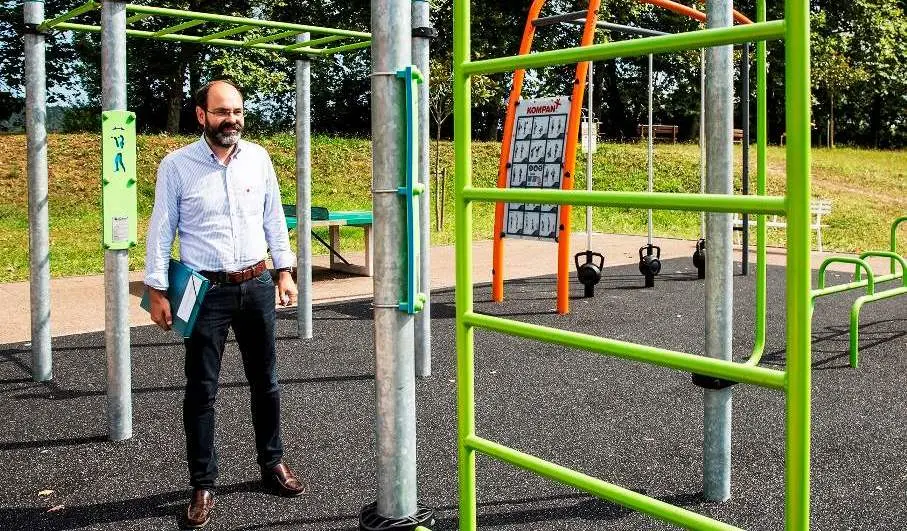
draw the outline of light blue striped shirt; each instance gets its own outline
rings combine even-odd
[[[288,234],[277,178],[269,155],[261,146],[243,140],[239,141],[226,165],[221,164],[203,137],[198,141],[168,154],[158,167],[154,206],[149,226],[146,247],[145,285],[164,290],[168,287],[168,267],[175,233],[179,235],[179,254],[182,262],[198,271],[237,271],[250,266],[265,258],[269,248],[275,268],[295,266],[295,254],[290,250]]]

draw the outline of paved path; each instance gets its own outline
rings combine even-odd
[[[103,330],[105,319],[103,274],[94,276],[58,278],[51,281],[51,330],[54,337]],[[527,240],[509,240],[505,246],[506,279],[524,278],[556,273],[556,249],[552,244]],[[373,282],[370,277],[359,277],[336,273],[327,269],[327,256],[316,256],[313,261],[317,267],[314,274],[313,297],[314,304],[368,297],[372,296]],[[0,284],[0,307],[18,309],[7,313],[8,317],[0,331],[0,344],[28,341],[30,337],[29,286],[27,282]],[[592,249],[605,254],[606,267],[636,263],[638,259],[638,249],[646,240],[641,236],[594,234]],[[432,249],[432,289],[454,286],[454,246],[441,246]],[[130,272],[130,322],[132,326],[152,324],[148,314],[140,308],[139,303],[143,288],[141,271]],[[479,241],[474,244],[474,283],[478,284],[491,282],[491,241]],[[663,259],[690,257],[695,246],[694,241],[660,238],[655,242],[661,246]],[[768,264],[783,265],[785,261],[784,249],[769,248]],[[585,249],[585,233],[574,233],[572,248],[575,252]],[[830,253],[813,253],[813,268],[817,268],[819,264]],[[887,272],[887,262],[877,259],[872,266],[878,270]],[[361,263],[363,256],[352,253],[347,258],[353,263]],[[751,264],[755,262],[755,251],[750,253]],[[738,261],[741,250],[737,247]]]

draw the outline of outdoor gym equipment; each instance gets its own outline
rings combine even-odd
[[[584,287],[584,297],[594,297],[594,286],[598,284],[601,279],[604,265],[604,256],[600,253],[587,250],[587,251],[575,254],[575,263],[577,270],[577,276],[579,281]],[[585,262],[580,263],[581,256],[585,258]]]
[[[661,256],[661,247],[650,244],[639,248],[639,270],[645,279],[645,288],[654,287],[654,282],[655,276],[659,274],[662,266],[660,258]]]
[[[697,276],[700,280],[705,278],[706,252],[706,241],[704,238],[700,238],[697,242],[692,258],[693,264],[697,271]]]
[[[558,242],[556,311],[562,315],[569,311],[570,222],[571,204],[533,206],[516,198],[512,203],[497,202],[495,206],[495,221],[493,237],[492,301],[502,302],[504,294],[504,241],[506,236],[527,237]],[[588,66],[582,62],[574,62],[576,69],[567,122],[567,130],[559,179],[539,178],[536,185],[529,185],[524,177],[520,177],[512,170],[514,163],[514,129],[517,121],[515,117],[525,106],[521,97],[525,69],[516,69],[513,73],[513,82],[504,123],[504,134],[498,172],[498,187],[503,189],[513,185],[523,188],[549,188],[572,189],[575,164],[576,139],[579,128],[581,104]],[[598,10],[579,11],[547,17],[538,17],[542,5],[538,5],[538,11],[531,8],[523,34],[518,55],[530,54],[535,28],[558,23],[584,24],[580,46],[590,45],[596,27],[613,30],[629,30],[649,36],[664,36],[650,30],[597,21]],[[639,0],[702,21],[707,20],[704,13],[670,0]],[[532,210],[532,215],[555,220],[540,222],[533,220],[530,225],[534,233],[528,234],[521,228],[528,225],[522,218],[517,225],[523,233],[515,234],[511,231],[511,212],[516,210],[518,219],[527,209]],[[732,18],[742,24],[750,24],[750,20],[737,11],[733,11]],[[659,49],[652,53],[662,53]],[[553,185],[544,184],[553,181]]]
[[[427,125],[419,129],[417,77],[410,40],[431,38],[433,31],[428,26],[428,4],[423,0],[373,0],[372,13],[376,36],[363,32],[105,1],[101,4],[90,1],[51,20],[44,21],[43,2],[28,1],[24,3],[29,196],[30,253],[34,379],[42,381],[52,378],[49,325],[49,281],[47,223],[47,180],[44,37],[47,31],[67,30],[102,33],[102,111],[126,111],[126,37],[262,50],[286,54],[297,59],[297,171],[297,214],[302,234],[310,233],[311,188],[309,103],[311,59],[372,47],[373,142],[376,244],[375,313],[378,464],[378,493],[373,516],[390,521],[425,514],[416,500],[414,374],[414,313],[426,307],[427,275],[418,282],[420,232],[429,230],[427,215],[418,224],[420,203],[428,208],[418,180],[427,177],[427,169],[416,169],[420,162],[427,164],[426,151],[419,151],[419,134],[427,135]],[[132,435],[128,307],[128,250],[107,248],[105,259],[107,306],[108,403],[109,437],[117,441]],[[311,242],[302,237],[298,258],[301,298],[297,324],[301,337],[311,337]],[[102,7],[100,24],[75,23],[70,20],[93,12]],[[151,18],[172,21],[148,30],[128,26]],[[407,280],[395,265],[403,247],[407,257]],[[427,43],[419,42],[416,60],[427,67]],[[110,227],[112,236],[122,235],[124,222]],[[266,34],[244,39],[240,36],[256,29]],[[206,33],[198,31],[207,24],[217,24]],[[421,114],[427,113],[427,98],[423,98]],[[126,143],[116,142],[116,149],[126,149]],[[128,154],[121,150],[124,165]]]
[[[604,255],[591,251],[592,223],[592,206],[586,206],[586,251],[577,253],[574,258],[577,270],[577,278],[584,287],[584,297],[594,297],[594,287],[600,282],[604,265]],[[588,102],[587,107],[586,162],[586,188],[588,192],[593,189],[592,174],[594,151],[593,147],[596,143],[594,123],[594,112],[593,95],[594,63],[588,62],[587,91]],[[585,262],[580,263],[581,256],[585,258]],[[594,261],[598,257],[598,264]]]
[[[859,328],[859,314],[865,304],[901,295],[907,294],[907,262],[897,251],[896,235],[898,226],[907,220],[907,215],[896,219],[892,224],[889,251],[865,251],[856,258],[850,257],[829,257],[822,262],[818,271],[817,288],[811,291],[811,300],[814,306],[816,298],[863,288],[866,288],[866,294],[856,299],[851,307],[849,335],[849,355],[851,368],[858,368]],[[853,282],[827,287],[825,285],[826,270],[833,263],[853,264],[855,269]],[[890,258],[890,273],[886,275],[876,276],[866,259],[870,257]],[[876,286],[881,283],[899,279],[903,281],[901,286],[880,292],[876,292]],[[862,279],[861,271],[866,272],[866,280]],[[897,272],[897,265],[900,265],[900,273]]]
[[[809,530],[809,471],[811,339],[808,324],[810,312],[810,234],[809,230],[810,152],[809,3],[805,0],[785,0],[784,20],[766,21],[765,1],[757,1],[757,22],[733,27],[717,27],[677,34],[527,54],[523,48],[518,56],[475,60],[471,57],[469,1],[457,0],[454,4],[454,74],[456,181],[456,295],[459,477],[460,483],[460,530],[476,530],[476,452],[481,453],[688,529],[731,530],[733,526],[498,444],[475,433],[474,352],[475,328],[599,353],[737,382],[762,386],[784,392],[786,413],[785,524],[787,531]],[[787,215],[786,334],[787,366],[780,370],[756,366],[764,345],[763,330],[757,330],[757,348],[747,364],[519,322],[476,312],[473,305],[472,236],[473,203],[508,201],[528,203],[759,214]],[[512,71],[520,81],[525,69],[728,45],[757,41],[759,120],[762,130],[766,99],[765,40],[784,40],[786,126],[788,134],[785,196],[736,196],[725,193],[703,194],[488,188],[476,187],[472,182],[470,92],[470,77]],[[538,16],[541,0],[530,7],[530,19]],[[587,16],[584,31],[591,29],[592,18]]]

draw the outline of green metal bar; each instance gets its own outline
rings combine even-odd
[[[465,323],[470,326],[482,328],[514,336],[617,357],[651,364],[775,389],[784,390],[786,385],[785,373],[781,371],[644,345],[530,324],[472,312],[467,312],[463,318]]]
[[[786,408],[785,527],[787,531],[802,531],[810,528],[810,445],[811,423],[811,333],[810,326],[812,313],[810,267],[811,250],[810,211],[811,184],[810,179],[810,126],[811,100],[810,65],[810,19],[809,0],[785,0],[785,93],[787,145],[786,154],[786,181],[788,217],[787,232],[788,249],[786,275],[787,296],[786,309],[787,366],[788,388]]]
[[[279,33],[268,35],[246,40],[244,43],[247,46],[263,43],[270,42],[284,38],[295,36],[304,32],[297,30],[287,30]]]
[[[498,202],[496,201],[538,204],[570,204],[576,206],[621,207],[628,208],[720,212],[740,212],[774,214],[783,214],[785,210],[785,198],[773,196],[739,196],[719,194],[603,191],[511,188],[507,189],[493,188],[466,188],[461,196],[467,201]]]
[[[662,501],[543,460],[539,458],[473,435],[467,439],[466,444],[471,448],[495,458],[569,486],[580,489],[633,510],[645,513],[664,521],[692,530],[715,531],[743,531],[739,528]]]
[[[201,37],[198,41],[198,43],[204,43],[213,40],[246,32],[257,28],[257,26],[249,25],[242,25],[237,27],[232,28]]]
[[[328,55],[346,52],[371,47],[371,40],[357,43],[350,44],[342,46],[320,50],[323,54]]]
[[[150,18],[154,15],[146,14],[138,14],[127,18],[126,20],[126,24],[128,25],[148,18]]]
[[[755,341],[751,356],[747,363],[757,365],[761,360],[765,350],[767,325],[767,261],[765,216],[760,214],[756,216],[757,230],[756,242],[757,246],[756,282]],[[757,150],[757,196],[766,196],[767,154],[767,86],[766,41],[756,42],[757,82],[756,138]],[[766,0],[757,0],[756,5],[756,23],[766,22]]]
[[[222,39],[201,40],[205,37],[176,34],[171,34],[158,37],[154,37],[154,32],[131,29],[126,29],[127,36],[141,38],[184,43],[206,44],[216,46],[227,47],[259,49],[284,53],[291,53],[295,55],[302,55],[306,54],[319,55],[323,53],[319,50],[307,51],[299,50],[287,51],[285,46],[268,43],[258,44],[247,47],[243,45],[243,41],[238,41]],[[60,29],[89,32],[100,32],[101,28],[98,26],[68,23],[64,22],[55,26]]]
[[[893,223],[891,228],[890,245],[890,251],[896,254],[897,250],[897,230],[899,225],[907,220],[907,216],[897,217]],[[895,264],[892,260],[891,267],[891,273],[895,273]]]
[[[153,33],[152,37],[154,38],[161,37],[167,35],[175,34],[185,29],[197,26],[207,22],[203,20],[191,20],[186,22],[185,22],[162,29]]]
[[[860,283],[861,279],[860,272],[860,268],[865,269],[867,276],[867,282],[861,284],[868,287],[868,294],[874,293],[874,289],[875,281],[873,273],[868,263],[861,258],[843,257],[829,257],[822,262],[818,271],[818,281],[817,289],[811,291],[811,298],[824,295],[825,285],[825,274],[827,267],[833,263],[841,263],[852,264],[856,266],[854,276],[855,284]],[[847,290],[838,290],[831,293],[834,293]],[[853,289],[858,286],[855,286],[848,289]]]
[[[896,275],[896,271],[893,264],[898,263],[901,265],[901,272],[900,276],[903,278],[905,287],[907,284],[907,261],[900,255],[892,251],[865,251],[858,256],[862,259],[865,259],[870,256],[890,258],[892,265],[892,275]]]
[[[850,364],[852,368],[858,368],[858,348],[859,340],[858,336],[859,330],[859,314],[864,304],[901,295],[907,293],[907,286],[893,289],[870,295],[864,295],[860,297],[855,301],[851,311],[850,322]]]
[[[294,50],[298,48],[303,48],[310,47],[346,39],[348,38],[344,36],[332,35],[334,36],[330,36],[312,40],[300,42],[287,46],[287,50]]]
[[[53,19],[46,21],[39,26],[39,29],[46,30],[53,28],[66,21],[79,15],[100,7],[100,3],[96,3],[92,0],[90,0],[85,3]]]
[[[186,19],[195,19],[233,24],[245,25],[245,24],[284,30],[297,30],[305,32],[371,39],[371,34],[363,32],[281,22],[269,21],[257,19],[198,12],[156,7],[127,4],[127,12],[144,13]]]
[[[464,70],[470,57],[471,36],[470,17],[471,2],[467,0],[456,0],[453,4],[453,69],[452,84],[454,103],[455,195],[455,231],[456,281],[455,296],[457,367],[457,403],[459,514],[459,530],[464,531],[475,531],[477,526],[476,465],[475,451],[466,442],[475,435],[474,340],[474,329],[467,325],[464,318],[473,311],[472,246],[472,204],[464,199],[463,195],[466,189],[472,187],[471,118],[471,82]]]
[[[598,61],[665,53],[739,43],[781,39],[785,34],[785,22],[779,20],[721,28],[707,29],[675,34],[612,42],[589,46],[542,52],[527,55],[504,57],[470,62],[464,65],[464,73],[470,76],[505,72],[521,69],[531,69],[559,65],[573,64],[586,61]]]

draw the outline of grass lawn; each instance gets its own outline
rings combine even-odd
[[[853,251],[887,248],[890,223],[896,216],[907,215],[907,151],[880,151],[842,148],[813,150],[813,196],[831,199],[834,204],[823,233],[825,250]],[[100,148],[98,135],[91,134],[49,135],[49,165],[51,265],[52,276],[95,274],[103,272],[100,224]],[[371,164],[369,140],[318,136],[313,139],[313,204],[335,210],[370,210]],[[0,238],[0,283],[28,279],[28,220],[25,136],[20,134],[0,135]],[[600,144],[594,162],[593,183],[596,190],[645,190],[647,180],[645,144]],[[198,137],[142,135],[138,136],[140,243],[130,254],[130,269],[138,270],[144,266],[144,235],[153,202],[155,173],[158,162],[169,151],[193,141]],[[699,147],[693,144],[656,144],[655,189],[662,192],[699,192]],[[283,134],[253,139],[269,150],[279,177],[284,202],[295,202],[295,145],[293,135]],[[614,233],[645,234],[646,212],[626,209],[595,209],[593,230]],[[699,236],[699,214],[656,210],[654,217],[656,235],[694,239]],[[432,222],[434,244],[453,243],[453,155],[451,142],[440,143],[441,168],[447,168],[444,224],[435,232],[434,212]],[[473,145],[474,185],[495,186],[500,145],[492,142],[478,142]],[[768,193],[784,194],[784,148],[771,147],[768,152]],[[493,205],[477,204],[474,209],[474,239],[488,239],[492,235]],[[361,247],[360,230],[344,229],[342,249]],[[572,217],[574,229],[583,231],[585,208],[575,208]],[[770,245],[783,245],[783,231],[769,230]],[[736,186],[740,190],[740,145],[737,149]],[[751,148],[752,187],[755,191],[755,148]],[[585,174],[578,176],[576,188],[585,188]],[[907,245],[907,231],[901,231],[900,246]],[[586,168],[582,154],[576,167]],[[314,252],[327,252],[317,245]],[[436,147],[432,142],[432,161]]]

